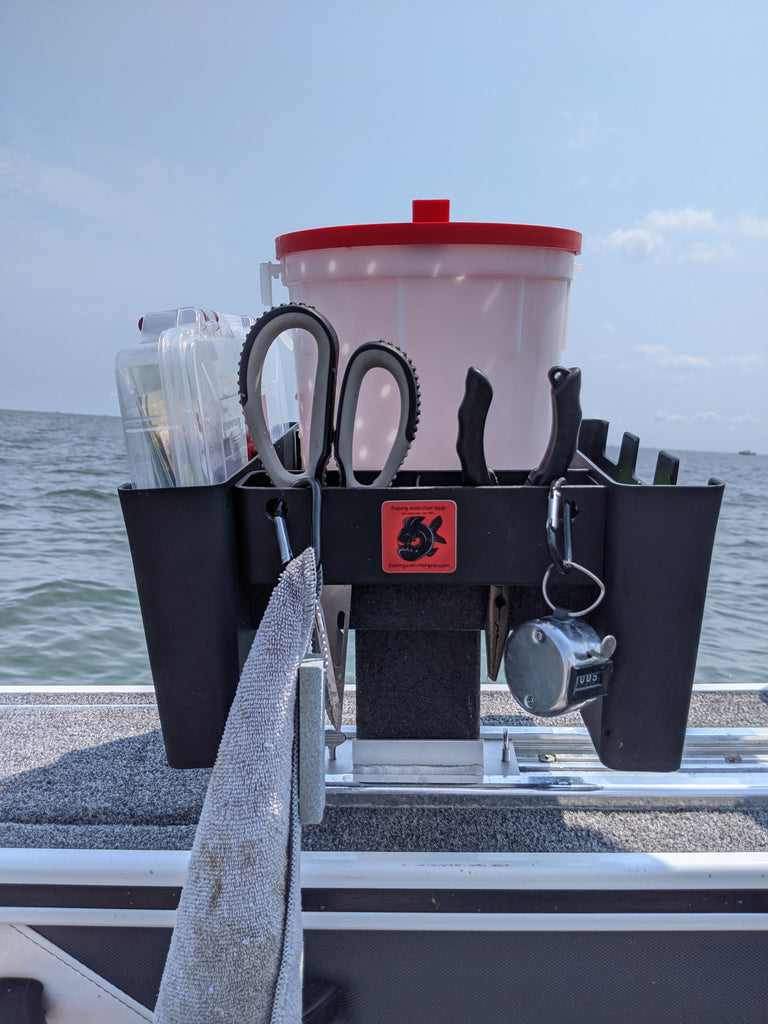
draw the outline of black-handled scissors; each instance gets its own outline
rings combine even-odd
[[[332,449],[339,467],[342,486],[349,488],[388,487],[407,454],[416,430],[419,412],[419,389],[414,368],[402,351],[384,342],[372,342],[360,346],[349,359],[340,390],[337,418],[334,422],[334,405],[339,349],[337,335],[327,319],[311,307],[293,304],[275,308],[258,320],[246,338],[240,362],[240,396],[253,444],[265,470],[276,487],[290,487],[309,481],[322,481]],[[270,347],[280,334],[290,329],[303,329],[313,337],[317,347],[317,363],[308,437],[304,445],[307,455],[305,468],[299,472],[287,470],[277,455],[265,418],[261,384],[265,360]],[[354,426],[361,386],[365,375],[375,367],[387,371],[396,383],[400,397],[400,416],[395,438],[384,465],[370,484],[363,484],[354,476],[353,461]],[[324,611],[318,633],[324,634],[331,665],[326,680],[327,709],[334,728],[341,732],[351,586],[342,585],[323,585],[320,600]],[[326,622],[331,624],[332,636],[328,637]]]
[[[266,472],[276,487],[291,487],[304,478],[322,479],[332,450],[339,466],[342,486],[353,488],[389,486],[407,453],[416,431],[419,412],[419,390],[414,368],[403,352],[390,344],[380,341],[364,344],[354,351],[347,364],[340,392],[337,418],[334,423],[334,406],[339,350],[338,338],[330,322],[314,308],[292,304],[275,308],[259,319],[246,338],[240,362],[240,395],[248,428],[256,451]],[[284,330],[303,329],[313,337],[317,348],[317,361],[308,437],[302,446],[306,453],[305,469],[297,472],[286,469],[277,455],[264,414],[261,383],[265,360],[271,345]],[[365,375],[374,368],[384,369],[392,376],[400,394],[400,416],[395,438],[384,465],[370,484],[363,484],[355,476],[353,466],[353,443],[355,420],[360,391]]]

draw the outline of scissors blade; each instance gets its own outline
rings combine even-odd
[[[492,585],[489,588],[489,596],[486,635],[486,648],[487,670],[489,678],[495,682],[499,672],[509,631],[510,613],[510,601],[511,597],[510,588]]]
[[[459,427],[456,448],[462,467],[462,483],[466,486],[488,486],[497,484],[495,475],[486,464],[484,450],[484,429],[493,394],[492,386],[484,373],[475,367],[470,367],[466,375],[464,396],[458,412]],[[509,587],[490,585],[488,593],[488,606],[485,631],[487,671],[490,680],[496,681],[500,669],[509,630],[511,592]]]
[[[339,732],[342,727],[343,703],[345,683],[346,657],[351,599],[351,585],[331,585],[323,584],[320,600],[327,632],[330,669],[326,676],[326,697],[329,716],[334,727]]]

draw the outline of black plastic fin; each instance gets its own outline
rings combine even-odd
[[[636,483],[635,471],[639,449],[639,437],[628,432],[625,432],[622,439],[617,465],[617,482],[628,484]]]
[[[609,424],[607,420],[591,419],[585,419],[581,421],[578,440],[578,449],[584,456],[597,465],[604,459],[608,436]]]
[[[663,450],[658,453],[656,468],[653,481],[653,485],[674,485],[677,483],[679,468],[679,459]]]

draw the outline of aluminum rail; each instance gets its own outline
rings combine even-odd
[[[354,781],[351,741],[356,733],[353,727],[343,729],[347,740],[335,747],[335,758],[326,761],[326,801],[329,806],[468,806],[553,805],[578,808],[622,807],[635,810],[673,805],[690,809],[731,807],[758,800],[768,800],[768,729],[688,729],[681,770],[672,773],[624,772],[608,769],[599,762],[586,728],[487,727],[481,730],[485,748],[484,780],[469,785],[437,783],[426,785],[363,783]],[[509,763],[502,760],[505,730],[514,754]]]

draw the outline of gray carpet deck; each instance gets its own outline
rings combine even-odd
[[[147,694],[74,694],[0,694],[0,846],[108,849],[190,849],[210,774],[208,769],[180,771],[167,768],[154,700]],[[487,852],[699,852],[768,850],[768,803],[754,800],[729,810],[587,810],[519,805],[507,809],[415,808],[328,808],[323,824],[304,828],[305,850],[359,850]],[[768,728],[768,691],[695,694],[689,725],[708,728]],[[553,725],[522,714],[506,693],[483,692],[483,725]],[[354,721],[354,695],[346,703],[345,721]],[[579,716],[557,724],[582,725]]]

